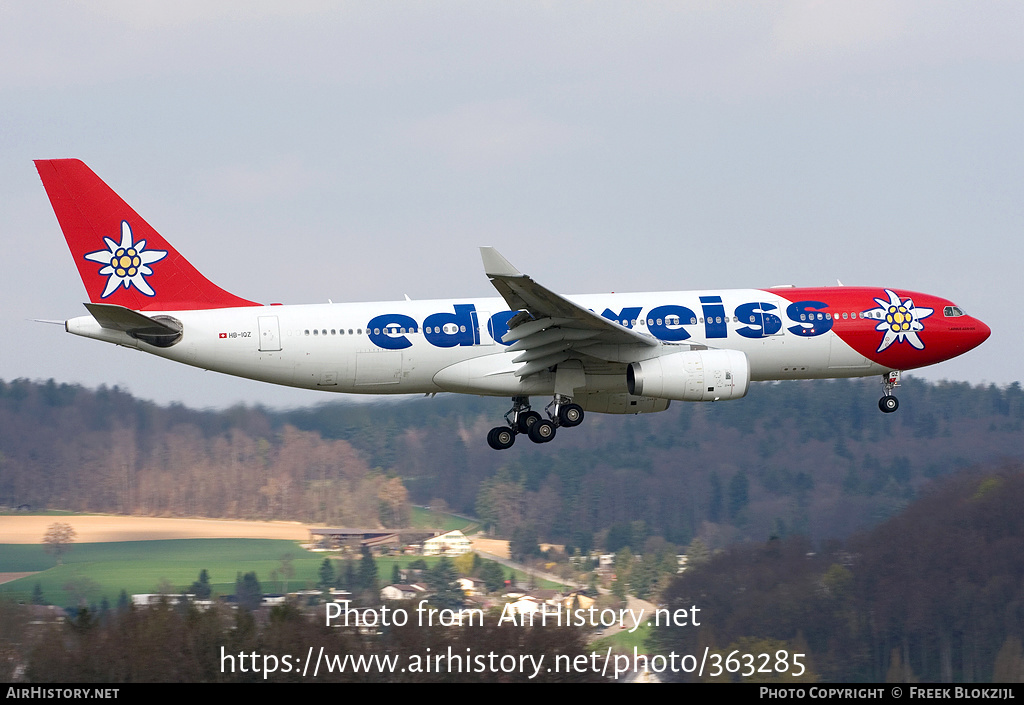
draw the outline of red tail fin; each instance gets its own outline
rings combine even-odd
[[[34,161],[92,303],[116,304],[135,310],[188,310],[260,305],[226,292],[209,281],[81,161],[72,159]]]

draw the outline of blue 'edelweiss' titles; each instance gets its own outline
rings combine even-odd
[[[668,304],[652,307],[645,316],[641,306],[627,306],[618,311],[606,308],[600,316],[631,330],[640,322],[655,339],[667,342],[680,342],[691,338],[693,327],[700,326],[703,340],[726,339],[732,332],[746,338],[756,339],[782,334],[785,319],[794,324],[785,328],[791,334],[806,338],[824,335],[831,330],[840,313],[829,313],[830,304],[822,301],[806,300],[791,302],[782,312],[776,304],[760,301],[741,303],[729,314],[720,295],[699,296],[699,306],[692,308],[678,304]],[[482,336],[489,334],[492,339],[504,345],[512,342],[501,340],[515,311],[503,311],[481,320],[473,304],[455,304],[452,312],[437,312],[424,318],[422,329],[426,342],[437,347],[470,346],[480,344]],[[911,298],[903,300],[893,291],[884,289],[889,299],[873,298],[878,307],[863,311],[862,318],[877,320],[876,330],[885,333],[876,352],[881,352],[896,342],[909,342],[914,349],[922,350],[925,346],[917,334],[925,329],[922,320],[934,314],[934,309],[915,306]],[[421,330],[416,320],[404,314],[392,313],[375,316],[367,325],[367,334],[374,344],[384,349],[401,350],[413,345],[406,335]]]
[[[932,315],[935,309],[915,307],[911,298],[903,300],[891,290],[886,289],[889,300],[874,298],[879,307],[863,312],[866,317],[879,320],[876,330],[884,332],[883,338],[876,352],[881,352],[895,342],[908,341],[915,349],[922,350],[925,346],[916,333],[924,330],[924,325],[919,321]]]
[[[121,221],[121,239],[120,244],[109,238],[103,237],[108,250],[101,250],[83,255],[86,260],[107,265],[98,270],[100,275],[108,276],[107,283],[101,297],[106,298],[121,286],[128,288],[133,285],[141,292],[148,296],[156,295],[144,277],[152,275],[153,271],[148,265],[161,260],[167,256],[167,251],[145,250],[146,244],[145,240],[134,243],[131,229],[128,221]]]

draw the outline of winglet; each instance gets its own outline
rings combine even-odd
[[[480,247],[480,251],[486,275],[493,277],[523,277],[522,273],[512,265],[493,247]]]

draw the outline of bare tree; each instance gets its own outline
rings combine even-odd
[[[280,555],[280,573],[282,581],[281,592],[283,594],[287,593],[287,582],[294,576],[293,555],[289,553]]]
[[[55,555],[59,566],[62,562],[62,555],[68,551],[76,536],[76,532],[71,525],[61,522],[50,524],[43,538],[44,543],[48,552]]]

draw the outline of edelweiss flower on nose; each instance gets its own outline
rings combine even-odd
[[[921,320],[934,314],[934,309],[915,307],[911,298],[903,300],[891,290],[886,289],[889,300],[874,298],[879,307],[863,312],[863,316],[879,321],[876,330],[884,332],[882,340],[876,352],[881,352],[895,342],[908,341],[915,349],[922,350],[925,346],[916,333],[925,330]]]
[[[148,296],[154,296],[155,292],[145,280],[145,276],[153,275],[153,271],[148,265],[161,260],[167,256],[167,251],[150,250],[146,251],[146,240],[133,243],[133,235],[128,221],[121,221],[121,240],[119,244],[112,239],[103,237],[108,249],[85,254],[84,259],[107,265],[99,270],[98,274],[109,277],[101,298],[105,298],[122,286],[128,288],[134,285],[139,291]]]

